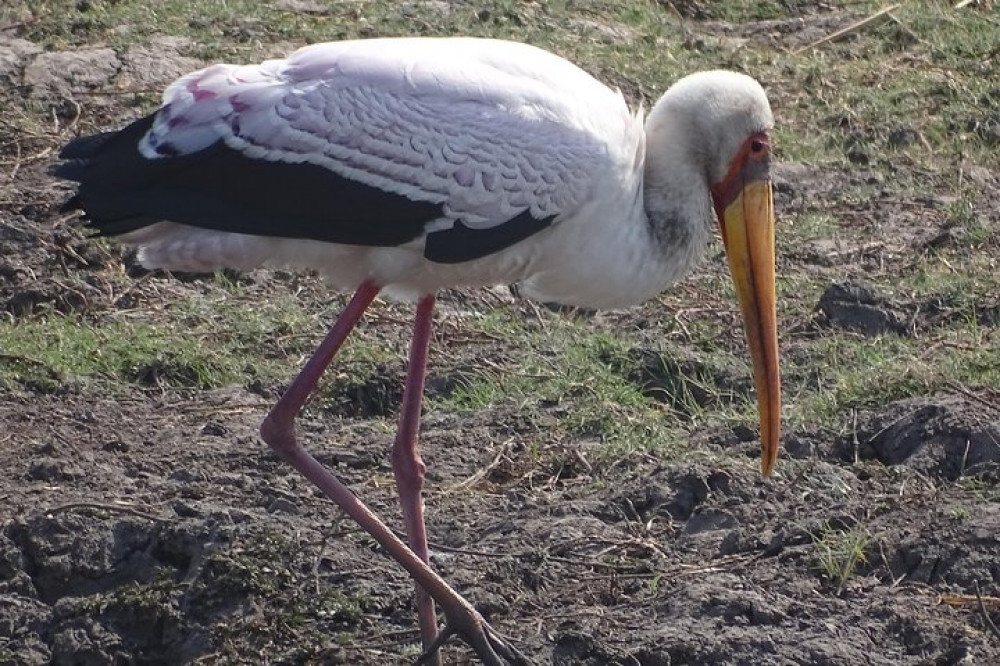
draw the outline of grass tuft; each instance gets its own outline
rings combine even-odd
[[[819,532],[812,535],[815,563],[818,570],[825,578],[837,586],[838,590],[842,591],[861,565],[867,564],[867,551],[873,542],[872,536],[865,531],[857,529],[841,530],[834,529],[828,525]]]

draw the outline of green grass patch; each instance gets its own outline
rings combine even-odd
[[[254,381],[289,380],[312,352],[336,316],[337,310],[316,312],[293,298],[263,300],[235,284],[226,286],[222,290],[208,286],[202,294],[192,293],[171,303],[166,311],[155,313],[128,312],[105,316],[62,315],[53,313],[0,322],[0,384],[49,392],[71,385],[86,387],[91,384],[101,391],[126,392],[131,386],[202,390]],[[337,360],[342,365],[368,367],[392,354],[360,328]]]
[[[786,392],[790,393],[795,409],[785,411],[789,427],[809,429],[837,429],[846,422],[845,412],[852,408],[871,408],[904,398],[953,391],[956,384],[972,388],[990,388],[1000,385],[1000,345],[995,342],[981,346],[967,339],[964,328],[959,328],[950,335],[939,335],[936,339],[906,338],[890,334],[868,338],[845,332],[830,332],[813,341],[804,355],[786,359]]]
[[[855,574],[859,566],[867,564],[867,552],[873,542],[873,537],[867,532],[859,529],[837,530],[827,526],[816,534],[812,535],[815,565],[818,571],[841,591]]]
[[[508,317],[501,328],[496,315],[490,315],[483,321],[491,331],[504,330],[505,338],[517,341],[505,361],[464,370],[452,393],[433,401],[431,408],[446,411],[477,411],[502,407],[504,413],[515,409],[521,417],[546,423],[545,436],[549,441],[585,439],[600,442],[599,453],[614,456],[641,450],[673,454],[685,448],[689,430],[719,421],[743,421],[754,410],[752,394],[733,390],[733,378],[749,377],[749,371],[725,353],[707,360],[667,348],[657,350],[643,347],[634,335],[597,329],[589,322],[558,316],[546,316],[543,324],[526,326]]]
[[[149,324],[122,320],[97,325],[74,316],[51,315],[42,318],[0,323],[0,340],[4,349],[0,362],[0,382],[52,391],[65,382],[74,382],[87,377],[99,378],[103,383],[123,383],[148,385],[164,385],[177,388],[209,389],[237,381],[239,366],[233,359],[223,356],[194,337],[175,333]]]
[[[997,20],[984,11],[953,12],[948,5],[927,0],[906,3],[893,14],[896,20],[886,20],[859,31],[847,43],[835,44],[777,59],[783,70],[782,85],[795,102],[780,109],[791,127],[789,141],[780,144],[790,159],[820,158],[834,163],[849,157],[897,176],[909,165],[934,169],[961,159],[997,166],[997,145],[1000,140],[1000,97],[996,92],[994,66],[984,59],[996,45]],[[850,12],[860,17],[872,14],[878,3],[852,3]],[[858,58],[857,52],[871,53],[872,57]]]

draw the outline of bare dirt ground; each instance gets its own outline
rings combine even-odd
[[[740,428],[695,428],[689,444],[707,456],[677,461],[641,453],[592,465],[587,441],[547,442],[540,451],[530,445],[538,422],[523,424],[516,410],[499,409],[459,415],[431,410],[424,418],[422,442],[430,474],[427,500],[434,566],[536,662],[562,665],[1000,665],[1000,543],[1000,394],[956,390],[843,414],[841,433],[787,431],[779,474],[763,480],[753,467],[757,443]],[[411,583],[402,571],[260,442],[256,429],[281,384],[252,383],[207,391],[176,390],[156,377],[174,371],[166,354],[161,366],[138,369],[133,393],[105,395],[93,381],[49,374],[24,355],[14,358],[0,350],[1,363],[21,365],[28,380],[0,395],[0,663],[21,665],[224,664],[411,664],[417,654]],[[6,163],[19,165],[0,179],[0,307],[8,318],[27,318],[44,311],[127,317],[139,304],[170,322],[169,303],[181,295],[222,292],[217,282],[141,274],[125,251],[91,243],[57,210],[68,190],[47,176],[57,142],[52,136],[3,136]],[[912,203],[885,197],[858,204],[831,195],[860,175],[793,164],[778,169],[778,215],[789,216],[822,200],[832,216],[857,216],[875,206],[884,225],[898,228],[899,247],[803,247],[783,257],[781,271],[828,274],[831,287],[817,303],[816,316],[784,335],[785,354],[826,325],[852,328],[865,335],[937,326],[948,309],[920,302],[890,302],[855,282],[880,261],[895,261],[930,242],[948,242],[929,202],[926,215],[911,215]],[[299,426],[305,443],[393,524],[399,525],[388,459],[392,416],[403,370],[406,307],[384,305],[371,322],[400,353],[376,381],[346,385],[333,408],[309,411]],[[148,52],[99,49],[64,59],[21,40],[0,35],[0,79],[9,105],[48,100],[53,136],[84,120],[71,92],[93,92],[124,76],[155,89],[193,63],[163,56],[151,72]],[[446,326],[435,339],[430,390],[446,393],[462,368],[509,353],[502,340],[465,338]],[[257,297],[310,299],[329,316],[332,297],[311,279],[271,272],[247,278]],[[112,128],[136,114],[117,97],[87,96],[86,125]],[[488,310],[496,299],[486,292],[443,299],[441,319],[464,309]],[[996,216],[1000,174],[981,171],[983,215]],[[611,328],[643,325],[644,310],[598,322]],[[1000,307],[986,303],[978,326],[996,328]],[[471,663],[463,646],[449,646],[445,654],[452,663]],[[824,543],[832,548],[833,572],[818,563]],[[864,538],[854,545],[822,536],[849,534]],[[561,404],[545,416],[558,421],[568,408]],[[138,282],[119,279],[131,270]]]

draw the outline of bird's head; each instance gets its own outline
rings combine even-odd
[[[672,86],[652,111],[647,126],[655,132],[661,123],[674,141],[684,142],[683,152],[705,174],[739,300],[753,363],[761,428],[762,468],[765,474],[770,473],[777,457],[780,426],[781,399],[778,360],[775,291],[774,221],[770,172],[770,132],[773,127],[773,118],[766,94],[758,82],[746,75],[725,71],[709,71],[689,75]]]

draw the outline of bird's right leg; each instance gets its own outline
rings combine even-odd
[[[392,452],[392,465],[400,501],[409,547],[425,562],[429,562],[429,557],[422,494],[426,467],[419,453],[418,436],[435,297],[431,294],[420,299],[417,305],[406,382],[404,388],[398,429]],[[427,666],[441,666],[442,661],[435,647],[439,636],[434,601],[419,584],[416,589],[416,605],[423,648],[427,657],[423,663]]]
[[[461,633],[486,666],[529,665],[528,660],[498,636],[479,613],[438,575],[341,482],[298,443],[294,431],[294,419],[346,338],[379,292],[379,288],[371,282],[365,282],[359,288],[313,356],[265,418],[260,429],[262,438],[279,455],[319,488],[380,544],[440,606],[448,620],[448,625],[430,654],[453,632]]]

